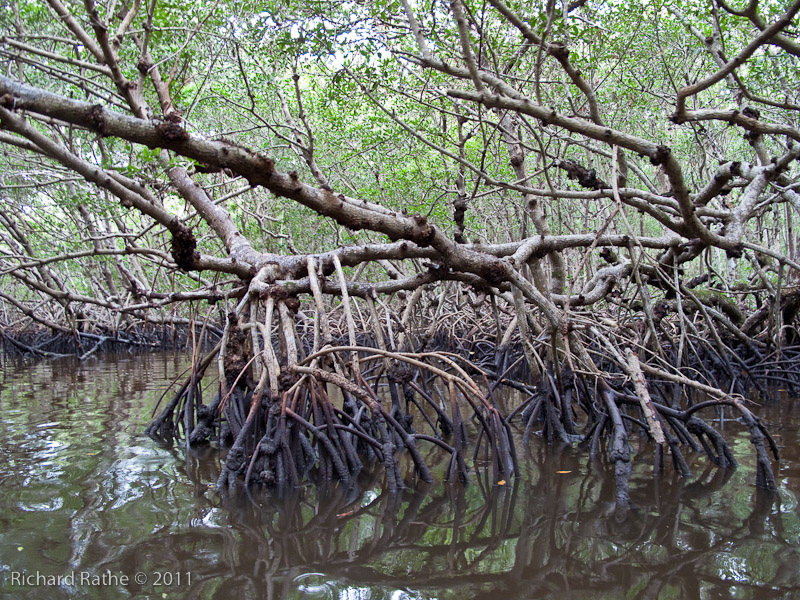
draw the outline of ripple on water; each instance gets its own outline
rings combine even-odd
[[[305,597],[320,600],[332,600],[338,596],[334,596],[336,591],[335,588],[326,575],[322,573],[307,573],[296,577],[292,580],[296,586],[298,591]]]

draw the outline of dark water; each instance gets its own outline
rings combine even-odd
[[[183,370],[187,360],[162,354],[93,361],[84,365],[67,360],[29,364],[4,361],[0,382],[0,598],[329,598],[355,600],[426,598],[594,598],[800,598],[800,462],[799,458],[800,401],[789,400],[759,410],[781,444],[784,459],[775,472],[781,488],[776,500],[753,492],[754,460],[746,431],[735,421],[724,425],[741,465],[735,473],[716,470],[699,457],[693,463],[695,479],[683,482],[670,474],[655,480],[646,459],[635,466],[630,488],[637,508],[622,520],[614,513],[612,472],[602,461],[590,462],[580,450],[547,448],[537,437],[522,454],[525,478],[496,487],[478,478],[467,488],[436,485],[390,496],[381,490],[381,476],[364,475],[359,492],[305,488],[279,499],[258,495],[223,501],[209,484],[215,480],[220,458],[213,448],[186,458],[181,448],[166,449],[140,434],[165,384]]]

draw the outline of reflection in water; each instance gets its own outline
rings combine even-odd
[[[208,446],[185,455],[182,448],[165,448],[140,435],[165,384],[185,366],[185,360],[167,355],[148,355],[91,362],[5,363],[0,378],[0,573],[0,594],[5,598],[323,598],[340,599],[491,598],[800,598],[800,539],[798,441],[799,407],[792,401],[761,411],[783,446],[784,460],[775,474],[782,485],[777,499],[753,492],[753,460],[746,432],[737,422],[725,423],[742,466],[735,473],[707,467],[702,459],[692,466],[698,476],[687,483],[669,475],[656,479],[645,464],[636,464],[630,484],[635,509],[623,518],[615,513],[613,471],[603,462],[591,462],[579,449],[546,447],[538,438],[520,452],[525,477],[500,486],[479,476],[468,487],[445,485],[410,487],[394,495],[382,490],[382,470],[361,473],[357,489],[309,486],[271,496],[258,489],[247,495],[222,499],[210,485],[219,473],[220,452]],[[55,587],[19,585],[21,573],[114,575],[104,586],[68,582]]]

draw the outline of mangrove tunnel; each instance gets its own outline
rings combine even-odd
[[[10,1],[0,15],[0,331],[5,349],[44,358],[73,353],[85,361],[111,349],[187,348],[192,366],[167,389],[146,433],[177,447],[218,446],[226,450],[218,490],[295,487],[305,483],[354,485],[361,470],[379,468],[389,492],[440,479],[458,486],[483,476],[499,487],[513,482],[521,467],[514,435],[582,448],[586,457],[614,465],[617,509],[628,509],[631,460],[649,460],[656,478],[667,471],[691,478],[688,453],[701,453],[721,471],[738,466],[719,423],[747,429],[757,465],[754,486],[774,492],[778,446],[758,415],[759,403],[780,394],[800,395],[800,266],[794,222],[800,210],[800,88],[797,2],[533,2],[450,0],[446,2],[215,2],[187,9],[173,2],[47,0],[39,3]],[[428,460],[434,450],[449,457],[442,468]]]

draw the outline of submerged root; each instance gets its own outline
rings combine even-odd
[[[217,395],[209,405],[202,405],[199,382],[188,379],[147,431],[156,437],[186,437],[188,423],[195,423],[188,432],[189,445],[215,440],[230,447],[217,484],[227,490],[243,481],[245,485],[298,486],[304,481],[353,483],[366,463],[378,462],[384,466],[387,489],[397,491],[412,481],[431,482],[437,478],[466,482],[477,464],[488,470],[496,483],[519,474],[515,430],[521,433],[523,442],[528,443],[533,432],[551,443],[580,443],[592,457],[602,453],[614,465],[617,507],[625,509],[631,503],[628,482],[632,469],[631,438],[644,435],[654,442],[654,472],[662,473],[667,455],[679,475],[691,476],[684,452],[704,452],[713,463],[726,470],[738,466],[725,438],[698,414],[727,405],[737,410],[750,432],[757,455],[757,486],[775,490],[776,485],[767,451],[771,448],[777,460],[777,448],[762,423],[735,397],[716,397],[681,410],[651,399],[646,406],[630,381],[621,383],[595,376],[562,373],[560,384],[547,372],[536,387],[511,381],[499,382],[529,391],[529,397],[505,414],[493,397],[492,373],[483,372],[466,361],[443,353],[385,353],[369,347],[330,347],[321,354],[335,361],[357,351],[362,369],[353,380],[319,366],[319,353],[290,368],[293,377],[282,377],[277,395],[245,376],[239,379],[224,398]],[[412,365],[401,382],[382,369],[382,358],[390,356],[396,363]],[[432,450],[437,457],[445,452],[445,470],[433,473]],[[395,404],[388,388],[397,384],[402,401]],[[485,385],[479,386],[464,367],[481,374]],[[410,458],[409,469],[404,468],[403,454]],[[194,412],[193,420],[186,420],[186,410]],[[194,369],[201,373],[208,359]]]
[[[410,457],[413,470],[410,476],[426,483],[435,481],[422,446],[429,446],[450,455],[444,479],[466,481],[470,478],[467,456],[469,430],[478,429],[475,453],[484,450],[497,482],[519,473],[511,428],[490,397],[457,363],[457,358],[438,353],[390,353],[367,347],[331,347],[287,369],[276,394],[245,376],[238,379],[224,398],[218,395],[208,407],[194,401],[199,387],[188,380],[146,432],[162,438],[187,436],[191,445],[214,439],[231,445],[217,484],[222,490],[232,487],[243,477],[245,484],[298,485],[307,479],[319,482],[336,480],[349,485],[368,460],[384,464],[388,488],[397,491],[408,483],[399,457],[404,453]],[[355,351],[362,369],[352,379],[318,366],[324,356],[336,362]],[[397,370],[391,373],[380,368],[384,357],[408,366],[404,381],[397,381]],[[400,385],[405,405],[392,403],[388,387]],[[186,411],[194,411],[193,428],[187,429]]]
[[[617,508],[624,512],[630,505],[629,479],[633,469],[632,439],[643,436],[653,444],[653,474],[663,474],[668,463],[682,477],[692,476],[686,453],[704,453],[712,463],[725,470],[738,466],[726,439],[712,425],[715,412],[730,407],[749,430],[757,461],[757,486],[773,491],[777,487],[768,451],[778,458],[777,447],[762,423],[750,412],[741,396],[686,377],[680,370],[654,366],[646,360],[653,355],[623,336],[613,337],[590,327],[581,338],[569,337],[570,352],[544,335],[525,347],[482,343],[456,344],[453,351],[410,352],[390,350],[391,330],[385,336],[377,326],[371,336],[357,336],[351,321],[348,326],[348,345],[334,346],[331,332],[315,334],[313,348],[303,344],[285,298],[267,298],[264,322],[256,320],[257,311],[232,315],[218,347],[194,364],[189,375],[146,432],[155,437],[181,440],[189,446],[213,441],[229,448],[217,484],[224,491],[239,485],[294,486],[307,481],[353,485],[366,464],[382,464],[388,491],[397,491],[416,481],[468,482],[471,471],[481,469],[498,485],[519,474],[517,443],[527,444],[534,433],[551,444],[580,444],[591,458],[603,455],[614,466]],[[208,367],[216,362],[219,368],[218,390],[210,404],[204,404],[202,380],[209,378]],[[512,390],[515,401],[496,395],[503,387]],[[699,361],[717,356],[696,351]]]

